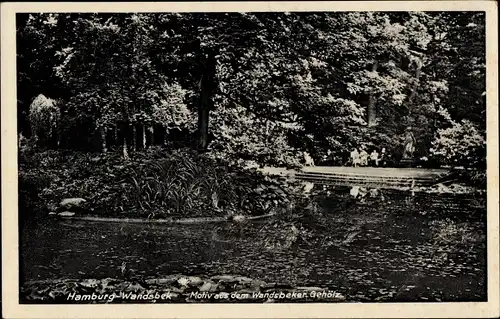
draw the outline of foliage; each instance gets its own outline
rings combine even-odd
[[[40,93],[33,101],[30,106],[29,115],[31,126],[31,131],[41,146],[46,146],[58,138],[59,134],[58,129],[59,129],[61,114],[60,108],[58,104],[55,100],[48,98],[41,94]]]
[[[23,172],[19,174],[18,183],[18,201],[19,205],[18,206],[20,223],[31,220],[34,218],[44,217],[48,212],[40,195],[43,189],[49,186],[51,181],[48,176],[39,174],[36,172]]]
[[[183,129],[194,130],[196,121],[192,113],[188,108],[185,102],[187,92],[178,83],[174,83],[171,85],[165,85],[164,90],[164,99],[161,99],[158,104],[153,104],[151,118],[153,122],[160,123],[169,129]],[[158,93],[151,92],[151,94],[156,94]]]
[[[457,180],[463,184],[468,185],[477,189],[485,191],[487,187],[487,175],[485,169],[479,169],[469,168],[467,169],[455,169],[454,174],[457,178]]]
[[[484,136],[472,122],[467,120],[463,120],[459,123],[453,122],[452,127],[438,130],[435,139],[432,143],[431,151],[433,156],[438,158],[440,162],[448,164],[470,167],[485,167],[486,157],[486,141]]]
[[[200,79],[203,75],[205,57],[213,54],[216,64],[211,99],[214,105],[209,122],[214,142],[211,148],[229,158],[249,158],[265,164],[280,165],[296,165],[303,151],[308,151],[318,163],[330,149],[332,162],[338,165],[345,164],[350,149],[365,144],[369,147],[385,148],[396,160],[402,148],[404,129],[411,124],[417,139],[416,156],[427,156],[438,130],[446,130],[451,123],[440,116],[444,109],[458,124],[464,119],[473,122],[480,135],[485,133],[485,89],[484,12],[353,12],[295,13],[207,13],[185,14],[174,13],[94,14],[26,14],[18,19],[19,111],[22,131],[27,131],[24,119],[27,102],[42,92],[64,100],[61,123],[65,137],[77,131],[87,140],[94,139],[97,127],[122,123],[158,123],[168,130],[185,132],[185,145],[189,144],[192,133],[196,130],[195,110],[200,100]],[[66,148],[84,144],[87,151],[92,144],[76,139],[63,144]],[[376,112],[376,125],[366,127],[371,106]]]
[[[431,222],[431,228],[434,244],[438,246],[454,246],[452,247],[461,246],[472,247],[476,243],[484,241],[484,237],[479,234],[472,229],[467,223],[458,223],[449,219],[445,220],[437,220]]]
[[[153,218],[161,217],[204,216],[211,215],[226,216],[239,212],[245,215],[258,215],[268,213],[277,208],[286,206],[294,197],[294,187],[283,180],[277,180],[264,176],[260,173],[229,166],[227,162],[215,160],[188,149],[182,149],[171,152],[158,148],[153,148],[142,154],[138,153],[125,165],[117,153],[98,156],[94,154],[67,152],[37,153],[21,167],[21,171],[28,176],[39,176],[49,182],[35,188],[29,188],[30,194],[41,200],[43,206],[55,210],[61,199],[69,197],[83,197],[91,203],[91,213],[102,215],[130,214]]]
[[[248,114],[247,110],[241,107],[235,107],[231,109],[221,108],[214,113],[211,124],[214,128],[214,141],[210,145],[214,152],[218,152],[225,157],[233,160],[242,159],[253,160],[270,165],[279,166],[296,166],[300,164],[299,159],[302,157],[298,150],[289,145],[286,128],[277,123],[260,119],[252,114]],[[236,127],[234,123],[240,123]]]

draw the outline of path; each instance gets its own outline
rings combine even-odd
[[[367,167],[343,167],[315,166],[313,167],[304,167],[299,170],[291,170],[283,168],[265,167],[259,170],[268,174],[286,176],[293,180],[295,179],[316,184],[327,185],[344,185],[348,186],[353,185],[370,185],[387,188],[417,186],[429,186],[441,182],[450,178],[450,171],[446,169],[405,168],[389,168]]]

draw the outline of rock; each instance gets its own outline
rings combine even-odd
[[[60,209],[68,211],[75,209],[82,209],[84,204],[85,202],[86,204],[86,200],[82,198],[65,198],[60,202],[59,207]]]
[[[358,196],[360,187],[358,186],[353,186],[350,191],[350,195],[354,197],[355,199]]]
[[[58,216],[65,217],[70,217],[75,215],[75,213],[73,212],[66,211],[59,213]]]
[[[220,276],[215,276],[210,279],[217,281],[230,282],[234,282],[238,280],[233,276],[227,275],[218,275]]]
[[[442,193],[449,193],[450,191],[450,189],[446,186],[443,184],[439,183],[437,186],[437,192]]]
[[[265,282],[261,280],[255,279],[251,281],[250,284],[251,287],[259,288],[263,286],[261,285],[265,285]]]
[[[170,285],[178,281],[177,280],[176,278],[155,278],[153,279],[147,279],[146,282],[147,284],[166,285]]]
[[[137,283],[133,283],[129,284],[126,288],[127,291],[133,290],[134,291],[141,291],[145,289],[141,284]]]
[[[79,283],[80,285],[84,287],[93,288],[97,287],[99,283],[98,280],[94,279],[86,279]]]
[[[243,284],[250,283],[254,280],[251,278],[240,276],[242,277],[236,277],[236,279],[238,282]]]
[[[243,215],[236,215],[232,216],[232,221],[237,222],[242,222],[246,220],[246,217]]]
[[[260,286],[260,288],[265,289],[271,289],[276,287],[277,286],[273,283],[262,283]]]
[[[193,276],[191,276],[187,278],[189,280],[189,284],[192,286],[198,286],[203,283],[205,282],[199,277]]]
[[[217,284],[206,281],[200,288],[199,291],[202,292],[213,292],[217,290]]]
[[[49,212],[48,216],[49,215],[58,215],[54,212]]]

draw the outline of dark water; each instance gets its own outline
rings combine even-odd
[[[220,225],[212,224],[168,226],[164,225],[79,222],[48,220],[25,229],[21,235],[21,286],[24,281],[64,278],[100,278],[121,276],[119,268],[123,261],[138,275],[159,277],[179,273],[188,275],[217,274],[237,274],[274,282],[325,287],[338,291],[354,301],[421,301],[452,300],[475,301],[486,300],[486,211],[478,203],[478,199],[469,196],[419,195],[410,198],[401,194],[385,194],[384,198],[375,197],[364,202],[350,198],[348,193],[323,198],[324,213],[332,222],[328,231],[305,243],[282,249],[268,249],[255,235],[262,239],[261,224],[250,226],[247,234],[229,239],[220,234]],[[345,240],[351,234],[353,238]]]

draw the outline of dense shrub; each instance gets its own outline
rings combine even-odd
[[[459,182],[482,189],[486,189],[487,185],[487,175],[485,169],[459,169],[454,170],[454,174]]]
[[[38,144],[42,146],[53,146],[57,143],[61,114],[60,108],[57,101],[46,97],[42,94],[40,94],[31,103],[29,111],[29,119],[31,126],[31,130]]]
[[[44,174],[20,172],[18,180],[18,206],[20,221],[32,220],[34,218],[43,217],[48,212],[45,204],[40,196],[41,191],[50,185],[50,177]]]
[[[437,159],[442,163],[457,166],[461,166],[479,168],[484,168],[486,161],[486,142],[485,138],[477,127],[471,122],[467,120],[460,122],[453,122],[452,127],[445,129],[439,129],[434,141],[432,143],[431,153],[433,157]]]
[[[88,153],[62,153],[47,152],[36,154],[31,166],[21,165],[21,172],[33,175],[47,176],[50,182],[35,190],[47,208],[54,209],[62,198],[71,197],[81,197],[90,201],[93,213],[104,215],[129,214],[137,216],[152,217],[225,215],[232,214],[265,214],[278,207],[285,206],[294,195],[293,187],[284,180],[267,177],[256,171],[247,170],[237,165],[231,165],[223,159],[214,159],[204,154],[199,154],[191,149],[182,149],[171,151],[159,148],[154,148],[133,154],[130,161],[123,161],[119,153],[111,153],[104,155]]]

